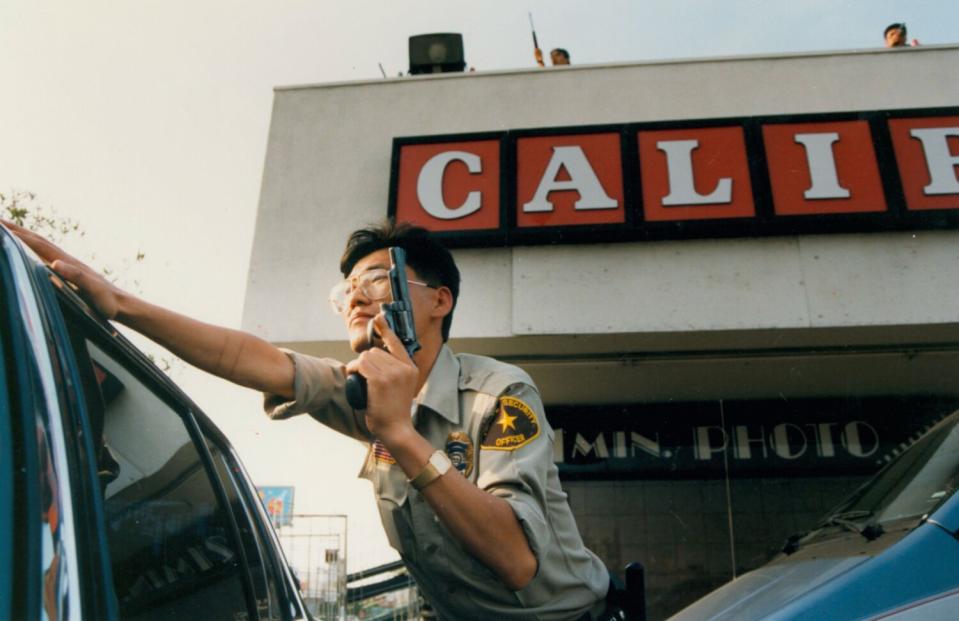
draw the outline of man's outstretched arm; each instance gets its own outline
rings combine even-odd
[[[288,398],[294,397],[294,366],[288,356],[270,343],[249,333],[205,323],[147,302],[113,285],[95,270],[73,257],[45,238],[29,230],[4,220],[3,224],[39,255],[61,277],[77,286],[82,296],[102,315],[125,325],[158,343],[189,364],[236,384]]]

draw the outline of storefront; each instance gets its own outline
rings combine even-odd
[[[391,214],[438,230],[455,249],[464,285],[452,332],[453,349],[497,356],[527,368],[540,387],[556,436],[555,455],[585,540],[614,570],[635,559],[647,565],[651,618],[660,618],[736,574],[766,562],[790,535],[809,526],[923,429],[959,406],[959,107],[959,87],[953,78],[959,47],[931,46],[905,51],[886,50],[447,75],[277,89],[243,320],[244,327],[274,342],[311,353],[348,358],[340,324],[325,300],[348,231]]]

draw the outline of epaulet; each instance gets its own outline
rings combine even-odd
[[[517,366],[502,362],[489,357],[470,354],[455,354],[460,364],[459,390],[471,390],[496,396],[501,394],[510,386],[517,384],[526,384],[535,389],[535,385],[529,375],[523,370]]]

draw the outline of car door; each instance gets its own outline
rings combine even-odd
[[[65,339],[62,322],[55,311],[51,315],[49,284],[6,231],[0,229],[0,339],[3,350],[4,396],[7,415],[4,430],[4,460],[13,474],[5,491],[11,497],[2,506],[9,511],[2,520],[10,545],[6,547],[0,592],[8,592],[9,619],[116,619],[115,605],[108,592],[99,586],[109,570],[102,545],[103,531],[94,494],[95,476],[89,456],[90,445],[83,400],[76,389],[80,381],[73,366],[65,365],[60,345]]]
[[[254,619],[285,620],[305,618],[304,608],[269,526],[249,496],[249,485],[227,440],[181,391],[110,324],[99,319],[69,288],[46,268],[29,259],[5,231],[0,231],[4,248],[2,264],[4,312],[4,371],[8,416],[11,422],[11,469],[27,476],[13,476],[13,505],[24,509],[14,513],[9,533],[22,542],[6,560],[11,575],[0,588],[10,585],[12,618],[32,619]]]
[[[282,558],[271,546],[269,524],[261,519],[245,491],[240,464],[227,440],[186,395],[113,328],[96,318],[67,287],[61,287],[59,301],[78,366],[93,370],[85,374],[86,392],[95,396],[90,406],[91,430],[103,497],[107,541],[121,619],[170,619],[175,621],[229,619],[283,620],[305,618],[305,612]]]

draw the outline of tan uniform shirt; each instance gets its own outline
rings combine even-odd
[[[538,561],[538,573],[522,591],[510,591],[441,524],[424,498],[407,483],[406,475],[381,444],[370,437],[362,417],[354,414],[343,396],[343,368],[340,362],[289,353],[296,367],[294,402],[284,402],[280,397],[268,395],[265,402],[266,413],[274,419],[305,412],[322,423],[370,445],[370,451],[360,475],[373,483],[382,520],[391,545],[399,552],[418,585],[442,619],[579,619],[585,612],[601,610],[610,577],[602,562],[583,545],[553,463],[553,432],[545,418],[541,399],[529,376],[519,368],[485,357],[463,354],[455,355],[444,345],[420,394],[413,415],[414,427],[435,447],[445,451],[458,470],[478,487],[509,502]]]

